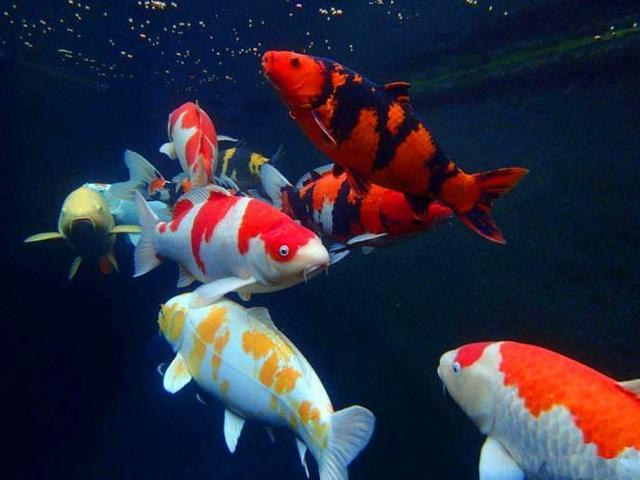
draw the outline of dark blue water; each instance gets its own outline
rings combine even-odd
[[[553,39],[566,31],[577,32],[630,13],[628,3],[594,3],[594,10],[566,26],[554,19],[552,2],[495,2],[495,12],[507,10],[520,30],[510,31],[509,22],[462,2],[384,2],[383,6],[337,2],[345,12],[328,20],[317,11],[332,4],[304,2],[302,13],[290,2],[181,6],[176,11],[148,12],[132,4],[116,9],[107,2],[86,2],[92,13],[72,27],[83,35],[77,39],[62,30],[46,35],[20,25],[75,17],[65,2],[17,2],[0,7],[11,15],[1,18],[0,106],[3,120],[3,187],[4,314],[1,321],[3,398],[7,447],[4,471],[11,478],[304,479],[291,433],[278,431],[273,445],[259,423],[248,423],[233,457],[224,447],[221,405],[198,403],[192,384],[174,396],[165,392],[155,366],[172,358],[170,349],[157,333],[157,307],[176,293],[177,268],[169,262],[143,278],[132,279],[132,248],[118,242],[121,273],[103,277],[93,265],[83,265],[73,283],[65,280],[73,255],[63,243],[21,244],[24,236],[54,229],[63,197],[85,181],[120,181],[126,173],[121,157],[125,147],[140,152],[170,176],[178,167],[156,151],[165,140],[167,114],[184,101],[196,99],[210,112],[220,132],[246,138],[254,148],[268,154],[284,143],[287,154],[278,167],[292,179],[327,160],[309,144],[259,73],[259,56],[226,51],[241,48],[305,48],[308,30],[315,43],[310,52],[330,56],[383,83],[428,70],[430,58],[463,55],[467,39],[497,37],[485,47],[488,61],[517,38]],[[323,381],[336,408],[360,403],[373,411],[378,419],[374,438],[348,470],[353,479],[475,479],[482,436],[451,399],[445,396],[434,368],[442,352],[471,341],[511,339],[549,347],[623,381],[640,375],[640,271],[639,78],[637,65],[605,54],[566,70],[558,62],[522,80],[486,81],[475,90],[448,91],[445,98],[416,97],[415,105],[448,155],[470,172],[520,164],[532,170],[525,180],[495,206],[495,217],[509,243],[505,246],[490,244],[455,221],[419,238],[363,256],[359,251],[314,281],[282,292],[254,297],[254,304],[268,307],[275,322],[300,347]],[[60,60],[59,48],[78,51],[135,78],[103,78],[87,67]],[[157,32],[182,20],[206,26],[161,38],[164,54],[136,43],[142,30]],[[149,17],[152,27],[126,32],[129,17],[138,25]],[[185,65],[175,63],[175,51],[193,51]],[[202,82],[204,64],[218,79]],[[135,53],[129,64],[121,58],[120,49]],[[170,67],[170,80],[154,72]],[[222,66],[211,48],[221,52]],[[98,18],[107,10],[109,22]]]

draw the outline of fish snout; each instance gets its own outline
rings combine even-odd
[[[77,218],[72,221],[69,228],[70,228],[69,236],[76,237],[89,237],[94,235],[96,231],[96,226],[93,220],[89,218]]]
[[[267,76],[271,70],[272,65],[273,61],[273,51],[268,51],[263,54],[261,62],[262,67],[264,76]]]
[[[320,240],[316,238],[311,241],[299,250],[297,254],[297,259],[303,267],[303,275],[306,280],[328,269],[330,262],[330,257],[328,252]]]

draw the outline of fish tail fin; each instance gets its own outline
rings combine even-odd
[[[375,422],[375,416],[366,408],[359,406],[352,406],[333,413],[331,420],[331,425],[328,444],[319,461],[320,480],[348,480],[347,466],[367,445],[373,433]]]
[[[149,206],[140,193],[136,191],[135,197],[139,220],[142,230],[141,234],[135,249],[134,256],[135,269],[134,278],[143,275],[158,266],[161,262],[157,255],[153,242],[153,237],[156,225],[159,221],[159,219]]]
[[[477,195],[474,204],[469,210],[462,212],[457,212],[462,222],[467,226],[488,240],[498,243],[506,243],[504,237],[491,216],[491,210],[493,202],[516,186],[519,182],[530,170],[523,168],[502,168],[495,170],[477,173],[470,176],[473,178],[473,188]],[[451,206],[456,210],[455,205]]]
[[[125,150],[124,157],[124,161],[129,171],[129,180],[125,182],[114,183],[109,190],[110,194],[116,197],[126,199],[131,199],[134,191],[139,188],[145,186],[151,187],[160,184],[166,183],[163,177],[155,167],[141,155],[131,150]]]
[[[274,166],[277,165],[281,161],[285,154],[284,149],[284,147],[281,143],[278,148],[273,155],[269,158],[269,163]]]
[[[281,211],[283,207],[283,196],[294,189],[293,185],[274,167],[266,162],[260,169],[260,178],[263,189],[272,205]]]
[[[77,256],[72,263],[72,264],[69,270],[68,276],[68,280],[72,280],[75,276],[76,275],[80,265],[82,262],[82,258],[83,257]]]

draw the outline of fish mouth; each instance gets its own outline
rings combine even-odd
[[[81,237],[90,236],[94,234],[96,230],[96,226],[92,219],[88,218],[77,218],[72,221],[69,228],[70,232],[70,235],[75,237],[77,236]]]
[[[303,276],[305,284],[308,280],[308,279],[312,278],[316,276],[323,271],[328,271],[329,263],[322,263],[324,264],[319,264],[307,266],[303,271]]]
[[[263,75],[268,79],[270,80],[269,75],[271,68],[271,52],[268,51],[263,54],[261,61],[261,66],[263,71]]]

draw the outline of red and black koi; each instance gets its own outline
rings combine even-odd
[[[353,188],[361,195],[374,184],[403,192],[411,203],[414,211],[419,212],[429,205],[433,198],[449,206],[467,226],[489,240],[500,243],[506,243],[490,214],[493,201],[514,187],[529,171],[524,168],[505,168],[468,175],[446,156],[422,121],[415,113],[409,102],[409,83],[395,82],[382,86],[368,80],[359,74],[331,60],[287,51],[269,51],[264,54],[262,64],[265,76],[270,80],[289,109],[291,115],[313,143],[336,163],[335,174],[345,172]]]
[[[274,166],[264,164],[260,172],[263,189],[276,207],[322,236],[338,243],[332,247],[334,253],[347,252],[351,249],[362,246],[366,253],[372,248],[397,243],[417,234],[428,231],[436,224],[451,217],[453,210],[439,202],[433,200],[421,214],[414,213],[410,204],[401,192],[374,185],[362,196],[358,196],[352,188],[345,173],[336,177],[332,173],[332,165],[318,168],[304,175],[294,187]]]

